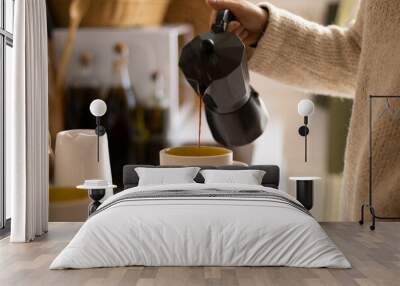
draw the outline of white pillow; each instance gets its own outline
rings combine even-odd
[[[203,170],[199,173],[201,173],[205,180],[205,184],[214,183],[244,184],[251,185],[261,185],[264,176],[266,172],[261,170]]]
[[[195,183],[194,179],[198,173],[200,169],[199,167],[193,167],[171,168],[156,168],[136,167],[135,170],[139,177],[138,187],[139,186],[157,185],[174,184]]]

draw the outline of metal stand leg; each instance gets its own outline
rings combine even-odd
[[[364,211],[365,205],[364,203],[361,207],[361,219],[359,220],[359,224],[362,225],[364,224]]]
[[[374,207],[368,204],[363,204],[361,207],[361,219],[359,220],[359,224],[362,225],[364,224],[364,211],[366,206],[369,210],[371,215],[372,223],[370,226],[370,230],[375,230],[376,220],[377,216],[376,216]]]
[[[376,219],[375,210],[371,205],[370,207],[370,211],[372,218],[372,223],[370,227],[370,230],[375,230],[375,223]]]
[[[101,204],[100,200],[105,196],[105,189],[93,189],[89,190],[89,196],[93,201],[89,206],[88,208],[88,212],[89,216],[97,210],[97,209]]]
[[[88,214],[89,216],[97,210],[97,209],[101,204],[101,202],[99,201],[93,201],[93,202],[89,204],[88,209]]]

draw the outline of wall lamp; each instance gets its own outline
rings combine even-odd
[[[308,149],[307,142],[307,137],[309,134],[310,130],[308,126],[309,121],[309,117],[314,111],[314,104],[311,100],[307,99],[303,99],[305,100],[301,100],[298,104],[298,112],[300,116],[304,117],[304,125],[301,126],[298,130],[299,135],[305,138],[305,162],[307,162],[308,158],[308,154],[307,147]]]

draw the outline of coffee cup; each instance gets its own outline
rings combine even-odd
[[[165,166],[171,165],[182,166],[220,166],[229,165],[248,166],[244,163],[233,160],[233,152],[227,148],[212,146],[182,146],[180,147],[176,147],[166,148],[160,151],[160,165]]]

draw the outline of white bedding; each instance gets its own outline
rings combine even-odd
[[[201,190],[214,188],[220,190],[262,190],[293,199],[284,192],[260,186],[220,184],[193,184],[136,187],[122,192],[107,199],[100,207],[104,209],[87,220],[69,244],[51,264],[50,269],[106,267],[135,265],[158,266],[278,266],[350,268],[350,264],[313,217],[287,204],[255,198],[196,198],[157,198],[127,201],[111,204],[122,197],[133,192],[173,190]]]

